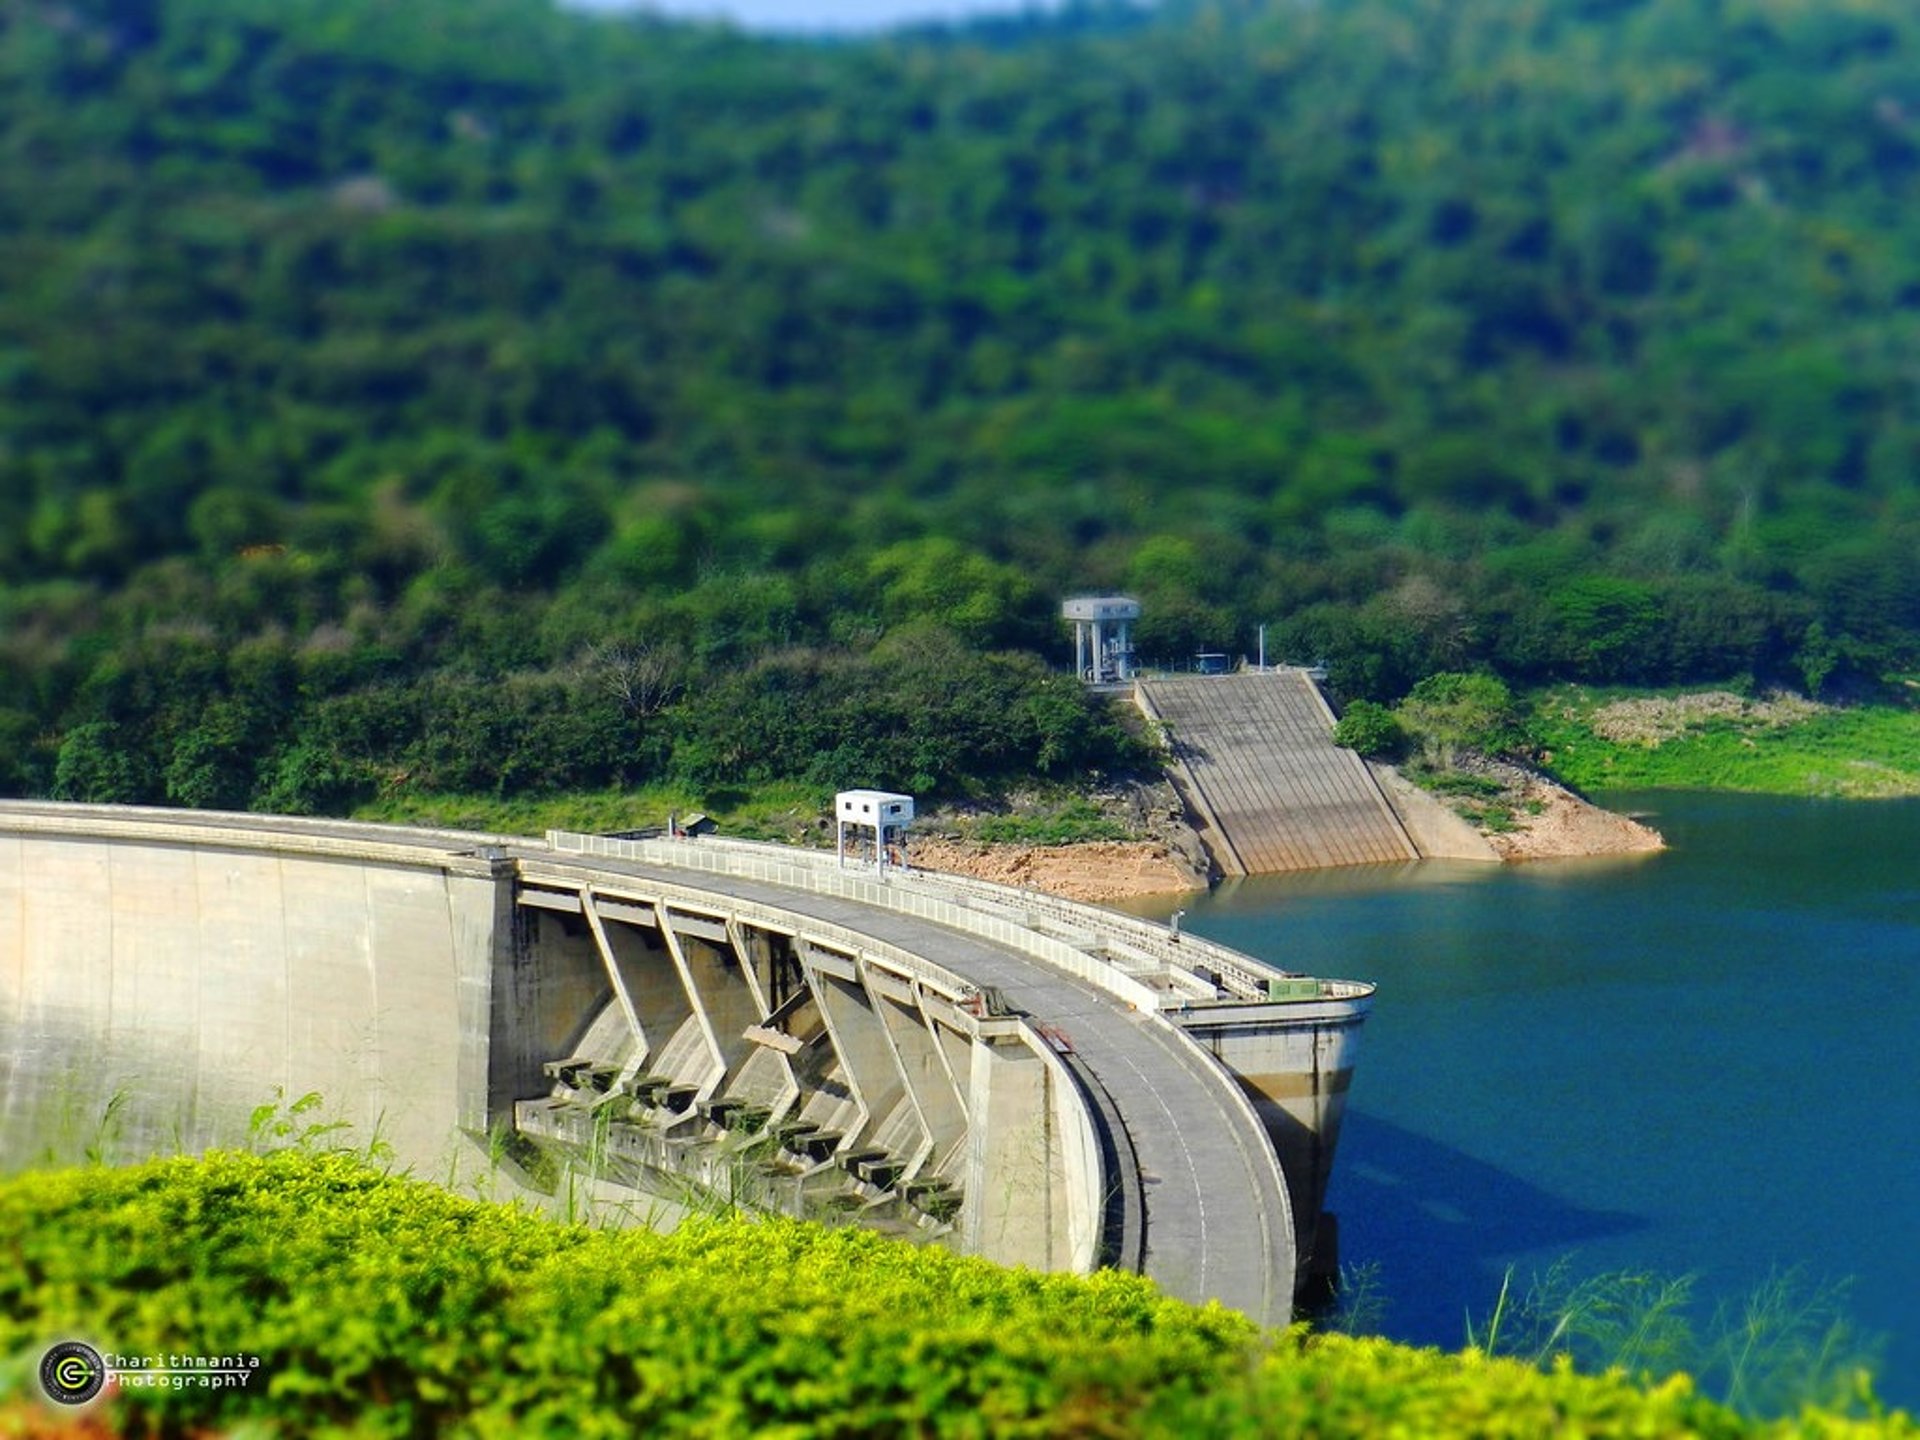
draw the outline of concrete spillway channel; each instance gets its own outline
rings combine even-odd
[[[1268,1321],[1285,1320],[1313,1263],[1315,1232],[1369,985],[1299,977],[1135,918],[979,881],[842,869],[830,854],[740,843],[552,834],[536,839],[245,816],[0,802],[0,1163],[18,1164],[77,1141],[129,1155],[239,1141],[256,1106],[317,1091],[325,1117],[382,1137],[417,1174],[500,1189],[559,1171],[590,1174],[600,1198],[702,1192],[804,1214],[832,1215],[1003,1261],[1076,1271],[1106,1262],[1143,1270],[1180,1298],[1219,1300]]]
[[[1175,782],[1217,867],[1229,876],[1414,859],[1419,853],[1363,761],[1332,743],[1334,718],[1310,676],[1296,668],[1222,676],[1154,678],[1138,681],[1136,699],[1142,711],[1165,728],[1173,756]]]

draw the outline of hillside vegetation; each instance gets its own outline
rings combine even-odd
[[[557,11],[536,0],[11,0],[0,8],[0,792],[321,812],[424,793],[534,794],[638,784],[885,783],[937,791],[1138,763],[1139,753],[1059,675],[1061,593],[1122,586],[1143,598],[1142,651],[1169,660],[1214,647],[1325,661],[1342,696],[1394,702],[1432,672],[1492,668],[1512,683],[1666,684],[1733,677],[1850,694],[1920,660],[1920,426],[1910,369],[1920,331],[1920,12],[1902,0],[1169,0],[1152,13],[1083,4],[1062,20],[825,45]]]
[[[1308,1435],[1658,1436],[1915,1435],[1904,1414],[1854,1421],[1820,1410],[1771,1424],[1744,1420],[1674,1378],[1655,1387],[1498,1360],[1295,1330],[1264,1333],[1236,1312],[1169,1301],[1142,1279],[1109,1271],[1085,1278],[1014,1271],[854,1230],[779,1220],[692,1221],[670,1236],[569,1227],[378,1173],[349,1157],[288,1150],[267,1158],[228,1154],[113,1169],[43,1172],[0,1182],[0,1226],[15,1259],[0,1270],[0,1399],[28,1420],[38,1359],[48,1344],[84,1335],[119,1356],[226,1355],[249,1367],[245,1386],[128,1389],[91,1412],[115,1433],[419,1435],[1113,1436]]]

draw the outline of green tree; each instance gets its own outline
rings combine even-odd
[[[57,756],[53,782],[54,799],[111,804],[153,804],[163,798],[158,768],[137,737],[110,722],[95,721],[74,727],[62,740]]]
[[[187,808],[243,810],[253,793],[259,757],[255,748],[269,738],[258,725],[258,715],[250,707],[232,700],[219,700],[208,706],[196,722],[175,740],[162,770],[167,801]]]
[[[1008,637],[1034,598],[1030,581],[1016,569],[999,564],[947,537],[934,536],[899,542],[880,551],[868,561],[868,575],[877,589],[881,614],[897,624],[919,619],[936,624],[974,643],[983,644]]]
[[[1586,576],[1559,587],[1547,596],[1546,613],[1554,632],[1555,651],[1562,673],[1599,682],[1642,679],[1654,671],[1658,651],[1657,642],[1662,615],[1656,593],[1645,584],[1603,576]]]

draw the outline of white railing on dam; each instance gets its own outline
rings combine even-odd
[[[1066,970],[1143,1012],[1158,1013],[1164,1000],[1161,993],[1114,964],[1068,942],[1034,929],[1026,912],[1011,905],[984,907],[956,894],[944,894],[922,875],[894,872],[885,878],[836,865],[832,856],[785,847],[707,838],[696,840],[634,839],[556,831],[546,836],[554,852],[664,866],[754,880],[853,901],[959,929]],[[1025,893],[998,886],[1017,902]]]

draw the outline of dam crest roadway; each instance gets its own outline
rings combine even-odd
[[[1179,1299],[1221,1302],[1272,1324],[1290,1319],[1298,1293],[1333,1266],[1332,1226],[1321,1209],[1371,985],[1296,975],[1140,918],[980,880],[842,865],[832,853],[721,839],[552,833],[532,838],[280,817],[0,801],[0,1164],[23,1165],[114,1114],[121,1154],[242,1143],[261,1103],[317,1091],[332,1118],[388,1142],[398,1163],[427,1178],[538,1191],[584,1175],[600,1202],[702,1192],[761,1207],[852,1221],[1003,1262],[1077,1272],[1108,1264],[1143,1272]]]

